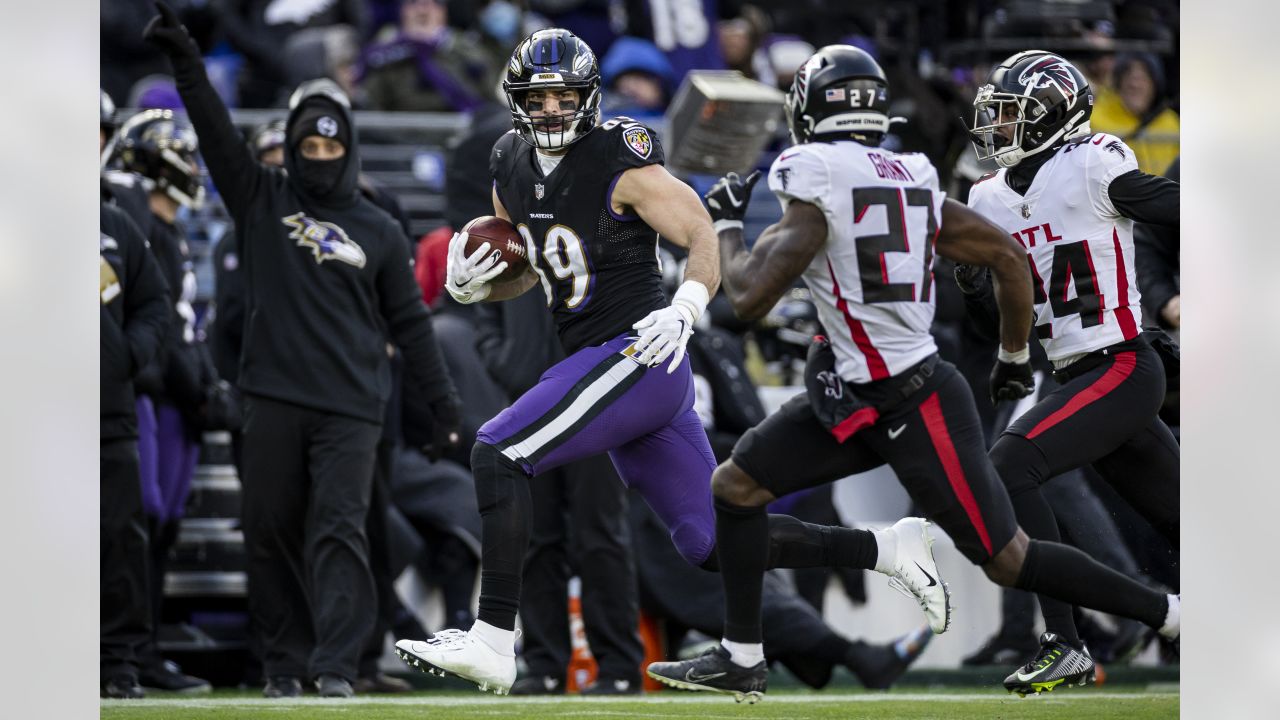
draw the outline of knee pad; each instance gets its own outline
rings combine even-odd
[[[1000,436],[990,451],[989,456],[1008,492],[1012,496],[1035,489],[1048,480],[1048,466],[1042,452],[1029,440],[1023,437],[1006,433]]]

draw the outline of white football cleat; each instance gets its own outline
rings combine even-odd
[[[921,518],[908,517],[898,521],[889,530],[897,536],[897,553],[890,576],[889,586],[916,600],[925,614],[933,633],[941,634],[949,628],[951,621],[950,593],[947,584],[942,581],[931,549],[934,541],[928,530],[929,522]]]
[[[516,678],[517,670],[515,657],[500,654],[483,641],[466,631],[450,629],[436,633],[433,639],[425,641],[398,640],[395,647],[397,655],[408,664],[430,674],[442,677],[455,676],[476,683],[481,691],[490,691],[498,695],[507,695]]]

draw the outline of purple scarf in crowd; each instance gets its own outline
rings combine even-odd
[[[419,73],[419,80],[422,87],[436,90],[454,110],[462,112],[469,111],[483,104],[481,100],[435,61],[437,49],[457,39],[452,33],[442,32],[435,38],[427,40],[411,38],[401,33],[392,41],[369,49],[365,52],[361,66],[361,79],[369,67],[378,67],[410,57],[415,57]]]

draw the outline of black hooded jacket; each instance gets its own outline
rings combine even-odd
[[[135,410],[134,376],[160,351],[170,322],[171,308],[166,283],[158,263],[152,255],[142,234],[126,213],[104,201],[100,210],[100,288],[101,310],[100,351],[100,425],[102,441],[137,438],[137,426]]]
[[[241,250],[238,263],[245,282],[246,319],[238,385],[247,393],[381,423],[391,384],[386,342],[393,341],[405,356],[406,384],[428,406],[456,395],[431,328],[430,316],[413,276],[407,241],[396,221],[357,192],[358,142],[349,143],[336,189],[322,198],[310,196],[300,186],[296,147],[286,147],[286,172],[258,163],[236,129],[199,62],[176,62],[176,84],[198,135],[209,172],[236,225]],[[287,122],[291,129],[310,92],[323,95],[324,83],[308,83]],[[331,103],[333,108],[354,132],[350,109]]]

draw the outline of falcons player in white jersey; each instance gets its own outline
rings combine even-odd
[[[1050,478],[1089,463],[1177,549],[1179,512],[1179,448],[1173,435],[1157,415],[1165,394],[1165,372],[1161,360],[1144,337],[1133,241],[1134,220],[1176,227],[1179,213],[1178,183],[1141,173],[1132,152],[1119,137],[1088,132],[1093,97],[1085,77],[1067,61],[1051,53],[1033,50],[1015,54],[994,69],[974,100],[973,140],[981,159],[994,159],[1001,169],[972,186],[968,206],[1007,231],[1025,251],[1033,277],[1036,331],[1061,385],[1011,424],[989,453],[1007,487],[1019,522],[1034,539],[1058,540],[1058,525],[1039,487]],[[1041,596],[1046,629],[1038,654],[1004,681],[1010,691],[1037,692],[1049,683],[1073,684],[1093,672],[1093,663],[1078,637],[1070,605]],[[1026,354],[1002,355],[1002,367],[1025,367]],[[957,279],[974,278],[975,272],[961,267]]]
[[[767,504],[778,497],[888,463],[917,505],[995,582],[1139,620],[1176,638],[1179,624],[1177,602],[1097,563],[1073,547],[1030,539],[1016,524],[1009,498],[986,453],[983,433],[968,385],[952,365],[939,359],[929,329],[934,313],[932,254],[991,269],[1000,313],[1001,369],[993,375],[993,392],[1013,399],[1027,395],[1034,386],[1029,366],[1006,360],[1026,355],[1033,308],[1031,278],[1022,247],[1006,233],[940,192],[935,168],[921,155],[895,153],[878,148],[888,125],[889,89],[882,70],[870,55],[852,46],[834,45],[819,50],[797,73],[786,102],[794,147],[781,154],[770,169],[769,184],[784,206],[782,221],[765,230],[750,252],[745,248],[741,220],[758,173],[743,181],[734,174],[720,180],[706,196],[719,235],[722,286],[740,318],[761,318],[799,277],[811,288],[826,335],[811,346],[806,371],[806,390],[741,438],[732,455],[713,475],[718,559],[725,589],[726,617],[723,642],[692,661],[650,664],[648,675],[672,687],[725,693],[754,702],[764,693],[768,679],[761,642],[760,596],[768,554]],[[863,567],[884,571],[919,561],[920,574],[904,575],[927,614],[943,618],[939,633],[950,621],[950,594],[936,571],[927,523],[913,517],[914,534],[878,531],[861,538]]]

